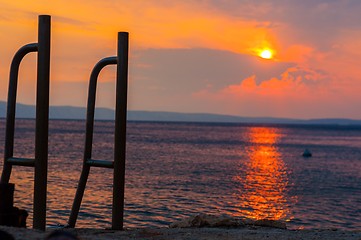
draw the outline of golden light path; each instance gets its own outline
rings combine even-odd
[[[242,184],[238,194],[239,203],[239,211],[242,216],[253,219],[257,219],[288,220],[290,216],[290,209],[286,193],[286,188],[288,184],[287,170],[280,153],[275,145],[281,136],[281,134],[278,129],[265,127],[252,127],[248,133],[249,141],[253,144],[246,149],[248,157],[245,164],[240,169],[241,174],[235,178]]]

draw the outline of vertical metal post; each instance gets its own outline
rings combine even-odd
[[[34,206],[33,227],[36,229],[45,230],[46,224],[46,206],[47,184],[48,146],[48,130],[49,108],[49,86],[50,64],[50,23],[51,17],[47,15],[41,15],[39,18],[38,47],[38,64],[37,87],[36,110],[36,123],[35,146],[35,168],[34,191]]]
[[[129,38],[129,34],[126,32],[118,32],[118,52],[117,57],[118,61],[117,68],[116,97],[115,124],[114,154],[114,166],[113,189],[112,218],[112,229],[123,230],[124,206],[125,175],[126,145],[126,138],[127,104],[127,94],[128,72],[128,58]]]

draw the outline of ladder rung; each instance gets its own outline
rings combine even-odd
[[[7,159],[7,163],[9,163],[13,165],[24,166],[28,166],[33,167],[35,164],[35,159],[25,158],[21,158],[11,157]]]
[[[114,168],[114,164],[113,161],[100,160],[88,159],[86,162],[88,165],[96,167],[110,168]]]

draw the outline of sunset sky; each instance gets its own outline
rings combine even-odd
[[[129,110],[219,113],[244,116],[264,116],[298,118],[318,118],[329,117],[361,119],[361,0],[258,0],[185,0],[181,1],[143,0],[124,1],[120,0],[59,0],[45,1],[26,0],[8,1],[0,0],[0,100],[6,100],[10,62],[18,48],[28,43],[37,41],[37,22],[39,13],[52,15],[51,92],[51,105],[86,106],[87,91],[90,72],[96,62],[102,58],[116,54],[117,31],[130,31]],[[18,103],[35,104],[36,53],[25,57],[21,67],[18,95]],[[108,67],[100,74],[97,106],[114,108],[114,89],[115,67]],[[264,59],[259,56],[267,48],[273,55],[271,59]]]

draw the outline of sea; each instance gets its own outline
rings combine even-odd
[[[350,230],[361,229],[361,126],[315,125],[240,124],[228,123],[147,122],[128,122],[127,126],[125,210],[124,223],[125,228],[158,227],[166,227],[173,222],[201,213],[231,216],[237,218],[286,220],[289,229],[337,229]],[[85,120],[51,120],[49,128],[49,153],[47,209],[47,227],[57,227],[67,223],[81,171],[85,132]],[[92,167],[79,214],[76,227],[93,228],[109,228],[111,224],[112,186],[112,169]],[[11,176],[11,182],[15,184],[15,206],[29,211],[28,226],[32,226],[33,183],[34,168],[14,166]],[[113,154],[114,121],[96,121],[92,159],[112,160]],[[16,124],[14,157],[34,157],[35,120],[17,119]],[[0,153],[3,157],[5,133],[5,119],[0,119]],[[305,159],[302,155],[307,148],[313,156]],[[0,160],[0,171],[4,161]]]

